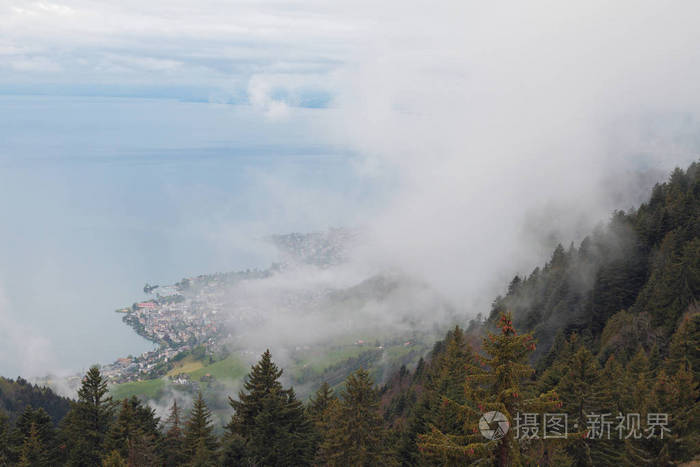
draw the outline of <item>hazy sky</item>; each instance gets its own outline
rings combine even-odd
[[[373,240],[356,260],[380,269],[390,267],[421,277],[470,314],[482,311],[511,274],[528,271],[548,254],[553,242],[577,240],[613,209],[634,207],[647,187],[634,173],[641,171],[656,177],[698,158],[700,102],[700,35],[698,2],[608,2],[330,1],[51,1],[0,1],[0,193],[4,217],[0,271],[0,336],[3,370],[37,373],[63,365],[72,368],[90,363],[93,349],[108,341],[107,331],[87,339],[103,323],[120,326],[109,310],[145,280],[168,280],[213,269],[237,269],[268,258],[271,253],[250,240],[257,235],[287,230],[310,230],[340,224],[365,226]],[[94,355],[110,360],[132,345],[120,337],[110,349]]]

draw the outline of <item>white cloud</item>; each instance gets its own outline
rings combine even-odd
[[[17,369],[19,375],[26,377],[39,376],[44,376],[48,369],[59,369],[58,363],[55,359],[51,341],[43,335],[38,334],[31,327],[19,323],[9,310],[9,304],[0,288],[0,353],[5,356],[3,360]]]
[[[251,105],[261,111],[270,119],[278,119],[287,117],[289,114],[289,106],[284,101],[276,99],[271,95],[274,90],[269,82],[265,77],[256,75],[251,78],[248,85],[248,94]]]
[[[401,187],[388,207],[370,222],[377,244],[367,254],[368,261],[398,265],[416,275],[422,275],[459,303],[484,308],[507,279],[503,275],[527,272],[547,255],[552,244],[538,243],[551,232],[563,242],[577,239],[616,208],[628,208],[639,201],[638,196],[612,197],[609,182],[636,170],[672,168],[676,164],[685,165],[699,156],[697,138],[680,139],[681,132],[699,131],[700,99],[694,89],[700,77],[700,32],[695,24],[700,8],[695,2],[681,2],[667,8],[653,2],[520,3],[446,2],[428,5],[422,1],[380,6],[379,17],[396,12],[366,39],[365,45],[338,74],[340,118],[332,130],[367,158],[367,166],[398,172]],[[683,127],[673,123],[679,114],[694,123]],[[530,220],[537,216],[542,222],[535,230]],[[649,145],[649,131],[659,137]],[[651,122],[646,128],[639,121]]]

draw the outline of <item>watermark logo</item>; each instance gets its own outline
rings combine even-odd
[[[510,424],[506,416],[500,412],[496,411],[490,411],[483,414],[479,421],[479,430],[484,437],[490,440],[498,440],[504,437],[510,428]]]
[[[672,431],[669,427],[670,418],[668,413],[647,413],[646,424],[639,413],[630,413],[624,414],[620,412],[615,416],[610,413],[594,413],[586,414],[586,420],[582,421],[573,420],[572,425],[575,433],[581,435],[588,440],[605,439],[625,439],[658,438],[662,439]],[[566,413],[522,413],[518,412],[514,419],[514,438],[522,441],[536,439],[561,438],[568,438],[570,424]]]

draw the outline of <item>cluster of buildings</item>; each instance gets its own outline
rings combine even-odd
[[[146,352],[136,357],[131,356],[124,358],[120,358],[111,364],[102,366],[101,371],[102,375],[111,383],[121,383],[141,380],[149,377],[160,376],[168,369],[168,362],[172,360],[177,354],[191,350],[190,346],[186,345],[178,348],[162,347],[152,351]]]
[[[133,327],[135,331],[147,339],[159,345],[156,350],[146,352],[136,357],[121,358],[110,364],[102,367],[102,373],[112,383],[121,383],[164,375],[171,367],[172,360],[179,354],[200,346],[213,350],[226,330],[225,319],[240,319],[240,316],[218,312],[228,306],[227,285],[233,280],[240,279],[247,273],[231,273],[205,276],[184,280],[176,285],[153,289],[156,296],[151,300],[135,303],[131,306],[116,311],[124,314],[123,321]]]

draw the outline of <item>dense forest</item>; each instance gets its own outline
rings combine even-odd
[[[241,391],[230,399],[230,421],[223,427],[213,425],[211,413],[200,394],[191,407],[180,407],[174,402],[163,421],[141,399],[112,400],[98,367],[91,368],[84,378],[76,399],[65,412],[59,397],[19,380],[24,396],[13,398],[0,386],[0,465],[73,465],[77,466],[208,465],[280,466],[289,465],[491,465],[506,466],[677,465],[700,459],[700,304],[700,164],[693,164],[685,171],[675,170],[667,183],[656,185],[648,202],[631,212],[616,212],[607,226],[600,227],[577,246],[556,247],[549,262],[526,277],[514,277],[504,296],[496,298],[488,318],[455,326],[414,369],[401,368],[383,387],[377,387],[363,368],[349,375],[338,395],[325,382],[305,404],[281,380],[282,373],[268,350],[252,368]]]

